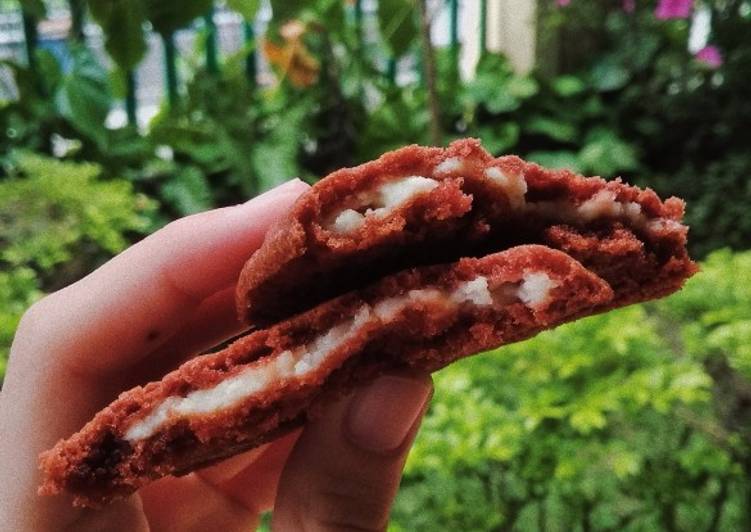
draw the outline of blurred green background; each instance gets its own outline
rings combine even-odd
[[[390,525],[394,531],[449,530],[751,530],[751,250],[751,155],[748,130],[751,119],[751,4],[748,0],[529,0],[369,0],[225,0],[118,0],[0,0],[0,383],[17,321],[33,301],[82,277],[117,252],[175,218],[214,207],[238,203],[295,175],[312,182],[333,169],[362,162],[405,143],[442,144],[466,136],[479,137],[494,154],[514,153],[549,166],[614,177],[687,199],[692,253],[702,262],[702,270],[682,292],[665,300],[582,320],[531,340],[464,361],[436,374],[436,396],[410,457]],[[519,67],[509,22],[520,5],[533,16],[520,29],[532,45],[533,63]]]

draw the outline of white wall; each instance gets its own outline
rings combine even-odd
[[[535,64],[536,28],[536,0],[488,0],[487,31],[487,44],[489,50],[506,54],[515,70],[521,73],[525,73],[531,70]],[[461,4],[460,16],[462,48],[461,69],[464,78],[471,77],[479,57],[480,21],[480,0],[463,0]]]

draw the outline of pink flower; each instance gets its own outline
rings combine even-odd
[[[636,7],[635,2],[635,0],[623,0],[622,4],[622,8],[624,12],[628,13],[632,13],[634,12]]]
[[[699,62],[704,64],[713,69],[719,68],[723,63],[723,57],[718,47],[713,45],[709,45],[699,50],[695,55],[695,57]]]
[[[688,18],[691,12],[693,5],[693,0],[660,0],[655,11],[655,15],[657,19],[664,20],[676,18]]]
[[[572,0],[556,0],[556,5],[559,7],[564,7],[569,5],[571,1]]]

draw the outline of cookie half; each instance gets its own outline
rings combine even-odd
[[[654,192],[599,178],[586,178],[564,170],[548,170],[510,155],[493,159],[475,139],[464,139],[443,148],[410,146],[385,154],[379,159],[357,167],[338,170],[318,182],[297,201],[290,214],[267,233],[263,246],[246,262],[237,287],[237,310],[249,324],[260,327],[272,324],[341,294],[407,268],[456,261],[464,257],[479,257],[523,244],[541,244],[565,251],[608,281],[615,290],[619,304],[649,299],[675,291],[696,269],[686,250],[687,227],[681,223],[685,204],[675,197],[663,202]]]
[[[64,490],[75,495],[77,505],[95,506],[129,494],[151,480],[170,474],[183,474],[273,439],[312,418],[328,402],[383,373],[404,370],[434,371],[462,357],[532,336],[542,330],[589,313],[610,303],[614,295],[608,284],[563,252],[540,246],[522,246],[478,259],[464,259],[455,264],[412,269],[386,278],[372,286],[338,297],[270,328],[247,335],[220,352],[195,358],[157,382],[125,392],[69,440],[62,441],[40,457],[45,479],[39,493],[54,494]]]

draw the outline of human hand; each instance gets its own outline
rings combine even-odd
[[[284,214],[308,185],[294,180],[244,204],[203,213],[178,220],[136,244],[78,282],[41,300],[24,315],[15,337],[0,399],[0,470],[4,475],[0,494],[0,523],[9,530],[250,530],[258,525],[260,513],[274,506],[274,530],[375,530],[384,529],[405,459],[433,388],[429,376],[387,376],[330,407],[321,418],[274,442],[186,476],[162,478],[129,497],[98,510],[72,508],[69,496],[38,497],[38,454],[79,429],[93,414],[129,387],[157,379],[189,357],[243,331],[235,314],[233,285],[245,260],[260,244],[269,225]]]

